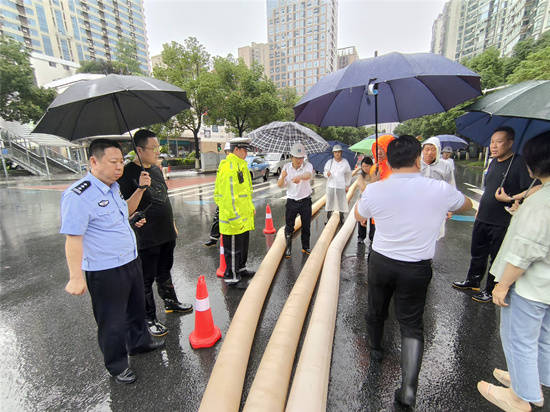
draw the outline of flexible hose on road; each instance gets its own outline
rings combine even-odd
[[[295,373],[286,408],[286,412],[325,412],[326,408],[332,351],[338,303],[341,259],[342,252],[354,230],[356,222],[352,208],[343,226],[330,244],[328,251],[326,255],[313,309]]]
[[[316,284],[330,243],[336,231],[340,217],[339,213],[334,213],[325,227],[315,245],[314,249],[304,265],[300,274],[282,310],[268,343],[257,371],[244,407],[243,412],[260,411],[280,411],[284,410],[295,355],[303,325]],[[347,195],[348,203],[353,195],[356,188],[355,182],[350,188]]]
[[[244,294],[234,315],[226,335],[203,396],[199,411],[204,412],[231,412],[239,410],[242,392],[249,356],[259,317],[263,307],[266,296],[283,255],[285,247],[284,227],[278,231],[274,242],[266,255]],[[312,215],[316,214],[325,204],[326,197],[324,196],[312,205]],[[301,221],[298,216],[295,225],[295,231],[301,227]]]

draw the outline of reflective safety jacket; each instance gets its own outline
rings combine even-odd
[[[252,200],[252,184],[251,177],[246,160],[241,159],[231,152],[220,164],[218,168],[215,184],[214,199],[219,208],[219,226],[221,234],[230,235],[240,234],[254,229],[254,215],[255,209]]]

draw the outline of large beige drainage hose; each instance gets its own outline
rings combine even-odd
[[[280,411],[284,409],[292,367],[303,324],[326,252],[339,223],[339,213],[333,213],[304,266],[280,314],[257,371],[244,407],[244,412],[257,411]]]
[[[356,221],[354,216],[353,208],[344,225],[331,243],[324,262],[322,273],[316,297],[306,336],[304,340],[286,408],[286,412],[324,412],[326,407],[333,341],[337,310],[339,290],[341,256],[349,238],[354,230]]]
[[[300,336],[309,305],[327,250],[337,228],[339,220],[339,213],[333,213],[304,266],[283,308],[267,346],[257,371],[244,407],[243,411],[247,412],[256,411],[283,411],[285,405],[292,368]],[[347,195],[348,203],[353,195],[356,188],[355,182],[350,188]]]
[[[274,242],[266,255],[244,294],[234,315],[213,369],[206,389],[203,396],[199,411],[208,412],[238,411],[240,404],[244,380],[251,348],[259,317],[261,313],[265,299],[285,249],[284,227],[278,231]],[[325,204],[325,195],[312,205],[312,214],[316,214]],[[299,216],[296,220],[295,231],[301,227],[301,221]]]

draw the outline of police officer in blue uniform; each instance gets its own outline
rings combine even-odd
[[[68,188],[63,194],[61,204],[61,233],[66,235],[66,256],[70,277],[65,289],[69,294],[82,295],[88,289],[90,293],[94,315],[98,328],[98,340],[106,368],[117,383],[133,383],[137,377],[129,367],[128,356],[151,351],[164,345],[164,341],[152,341],[145,323],[145,310],[142,271],[138,256],[135,235],[129,223],[128,206],[121,194],[117,180],[123,173],[123,158],[120,145],[115,140],[97,139],[92,142],[89,148],[89,155],[91,171],[84,177]],[[144,176],[141,185],[149,178]]]

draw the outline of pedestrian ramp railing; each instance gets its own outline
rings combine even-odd
[[[1,153],[3,158],[16,163],[34,175],[45,176],[49,176],[53,174],[65,174],[69,173],[80,174],[85,168],[80,160],[81,155],[77,154],[78,160],[72,159],[63,155],[48,145],[38,143],[32,139],[25,136],[29,134],[25,125],[10,128],[1,126],[7,124],[16,122],[3,122],[0,126],[0,139]],[[56,148],[61,147],[56,144]]]

